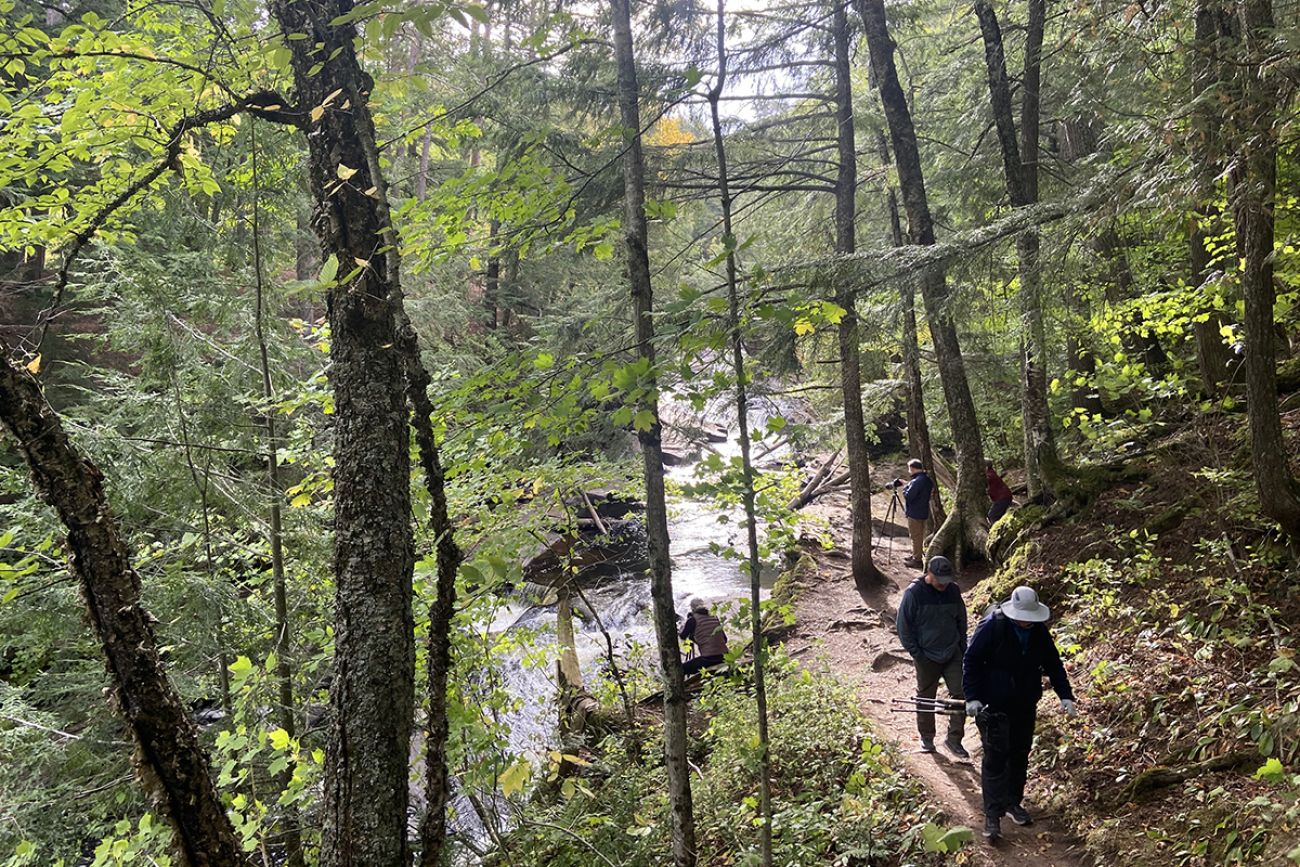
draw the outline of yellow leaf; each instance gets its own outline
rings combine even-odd
[[[379,198],[378,193],[377,186],[373,186],[368,189],[364,191],[364,195],[377,199]]]
[[[370,263],[368,259],[358,257],[354,257],[354,263],[363,268],[368,267]]]
[[[324,106],[317,106],[312,109],[310,113],[311,121],[314,123],[319,121],[323,116],[325,112]]]
[[[336,170],[337,176],[342,180],[347,180],[356,174],[358,170],[340,163]]]
[[[302,508],[311,504],[311,495],[308,493],[301,493],[293,498],[290,503],[292,508]]]
[[[499,776],[498,782],[501,787],[503,795],[507,797],[522,790],[524,786],[528,781],[531,775],[531,766],[527,760],[520,759]]]
[[[38,354],[26,365],[26,370],[35,376],[40,373],[42,362],[42,355]]]

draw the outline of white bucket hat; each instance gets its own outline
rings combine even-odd
[[[1011,594],[1009,600],[1001,604],[1000,609],[1001,613],[1013,620],[1028,622],[1046,622],[1050,616],[1050,609],[1046,606],[1039,602],[1036,592],[1028,586],[1022,586],[1016,588]]]

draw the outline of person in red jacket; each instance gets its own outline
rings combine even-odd
[[[990,524],[994,523],[1006,513],[1012,504],[1012,492],[995,470],[993,460],[985,460],[987,489],[992,505],[987,515]]]

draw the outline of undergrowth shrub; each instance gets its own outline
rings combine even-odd
[[[781,865],[938,865],[940,856],[925,853],[926,839],[936,832],[920,786],[901,772],[897,757],[872,737],[853,692],[822,671],[810,671],[777,652],[773,658],[768,682],[773,779],[774,863]],[[539,796],[523,809],[509,845],[512,866],[583,867],[599,863],[650,867],[672,862],[664,770],[657,760],[663,745],[658,738],[646,744],[644,765],[633,762],[611,741],[584,774],[580,785],[563,787],[565,792],[549,802]],[[758,752],[753,697],[743,683],[731,678],[711,680],[691,712],[708,720],[691,760],[699,772],[692,775],[699,863],[713,865],[757,864],[759,839]]]

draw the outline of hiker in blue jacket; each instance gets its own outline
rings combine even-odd
[[[925,574],[915,579],[902,594],[896,619],[897,630],[901,643],[915,661],[917,686],[916,697],[935,699],[940,679],[944,679],[951,698],[964,699],[962,665],[967,639],[967,611],[960,590],[954,581],[952,566],[946,557],[936,556],[930,560]],[[948,751],[961,758],[970,758],[962,743],[965,724],[965,716],[951,715],[945,745]],[[917,723],[922,753],[934,753],[935,713],[917,713]]]
[[[968,715],[974,716],[981,735],[983,747],[981,774],[985,820],[984,837],[993,843],[1001,836],[1000,819],[1005,813],[1018,825],[1030,825],[1033,820],[1022,804],[1036,719],[1036,707],[1043,694],[1042,676],[1047,676],[1065,711],[1070,717],[1077,714],[1073,693],[1057,647],[1045,624],[1051,614],[1048,607],[1039,602],[1034,589],[1024,586],[1016,588],[1006,602],[994,607],[979,624],[969,642],[964,661],[964,686]]]
[[[903,490],[904,508],[913,550],[912,557],[904,560],[904,565],[918,567],[923,566],[924,544],[927,524],[930,518],[930,506],[934,483],[919,459],[911,459],[908,464],[910,478]],[[895,480],[895,484],[901,484],[901,480]]]

